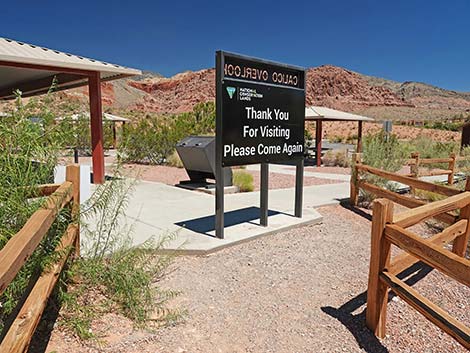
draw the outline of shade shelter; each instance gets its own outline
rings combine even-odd
[[[92,147],[93,183],[102,183],[104,179],[104,162],[102,116],[101,87],[101,82],[109,81],[141,74],[140,70],[125,67],[37,46],[0,37],[0,99],[14,99],[14,91],[18,89],[22,92],[22,96],[26,97],[45,93],[49,90],[55,78],[56,81],[55,90],[63,90],[88,85],[89,91],[91,135]]]
[[[309,106],[305,108],[305,121],[316,121],[315,145],[316,161],[317,166],[321,166],[322,135],[322,125],[324,121],[358,121],[358,137],[357,152],[362,152],[362,137],[363,123],[364,121],[373,122],[374,119],[367,117],[345,112],[325,107],[315,106]]]
[[[103,120],[107,121],[111,123],[112,123],[113,139],[113,148],[116,148],[118,144],[117,137],[117,132],[116,123],[121,124],[121,126],[124,126],[128,121],[129,123],[130,119],[115,115],[108,113],[103,113]],[[79,113],[72,114],[70,118],[75,121],[79,119],[82,116],[86,117],[91,120],[90,115],[90,114],[91,113],[88,112],[84,113],[79,114]],[[61,117],[60,117],[55,120],[62,120],[65,118]],[[0,118],[1,116],[1,111],[0,113]]]

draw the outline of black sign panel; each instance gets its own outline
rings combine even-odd
[[[248,58],[233,54],[217,51],[217,150],[223,166],[228,166],[286,161],[303,158],[304,154],[305,87],[305,70],[295,67]]]

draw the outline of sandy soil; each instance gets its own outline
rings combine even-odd
[[[406,140],[414,139],[420,136],[428,137],[434,141],[446,142],[455,141],[459,141],[461,134],[460,132],[446,131],[445,130],[429,129],[409,126],[393,125],[393,132],[399,139]],[[323,122],[323,138],[338,138],[336,137],[347,138],[356,135],[357,137],[358,130],[358,126],[357,122]],[[364,123],[363,130],[363,135],[374,134],[382,129],[382,123]],[[314,123],[310,123],[305,126],[314,137],[315,135]]]
[[[116,315],[103,316],[94,326],[95,332],[100,333],[107,344],[99,347],[92,343],[84,345],[71,336],[57,329],[53,330],[47,351],[68,352],[300,352],[361,352],[374,353],[397,352],[466,352],[463,348],[399,299],[393,297],[388,306],[387,337],[380,341],[364,326],[369,254],[370,223],[366,218],[370,212],[362,210],[353,212],[340,206],[331,206],[319,209],[324,216],[323,224],[308,226],[262,238],[203,257],[177,257],[169,273],[159,285],[163,287],[181,290],[182,294],[172,305],[189,310],[185,322],[152,333],[133,329],[128,321]],[[470,289],[457,284],[446,277],[425,268],[421,272],[421,279],[414,287],[468,325],[470,321]]]
[[[277,173],[269,173],[269,178],[268,182],[269,184],[269,189],[276,189],[291,188],[295,187],[295,175],[289,175]],[[316,185],[330,184],[341,183],[342,181],[321,178],[311,177],[304,176],[304,187]],[[254,181],[255,190],[253,191],[258,191],[260,188],[260,173],[257,171],[246,171],[253,175]]]
[[[189,180],[189,177],[184,169],[165,166],[151,166],[132,164],[127,164],[123,166],[125,174],[131,176],[135,176],[140,179],[148,181],[152,181],[164,183],[170,185],[175,185],[184,180]],[[277,173],[270,173],[269,178],[269,189],[274,189],[291,188],[295,186],[295,176]],[[339,183],[340,181],[311,177],[304,177],[304,186],[320,185],[325,184]],[[259,190],[260,182],[260,173],[257,171],[244,170],[254,176],[254,183],[255,191]]]
[[[341,167],[333,166],[335,167],[327,166],[323,166],[319,168],[317,167],[311,167],[309,166],[304,168],[305,171],[318,173],[339,174],[346,175],[350,175],[351,173],[351,168],[347,167]]]
[[[180,181],[190,180],[184,168],[178,168],[161,165],[123,164],[122,173],[127,176],[136,178],[147,181],[160,182],[169,185],[175,185],[180,183]],[[295,186],[295,177],[290,175],[275,173],[270,173],[269,180],[269,189],[274,189],[291,188]],[[318,168],[310,167],[304,170],[311,171],[322,173],[350,174],[350,168],[330,167],[324,167]],[[328,179],[311,177],[304,177],[304,186],[308,186],[329,184],[342,182]],[[259,171],[246,171],[253,175],[255,191],[259,191],[260,180]],[[110,164],[115,163],[115,157],[106,156],[105,161],[107,165],[106,170],[107,174],[113,174],[113,169]],[[80,157],[80,162],[91,164],[91,157]],[[71,157],[61,159],[63,164],[65,164],[73,162]]]

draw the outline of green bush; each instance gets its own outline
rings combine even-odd
[[[249,173],[241,170],[235,170],[233,173],[233,185],[237,186],[239,188],[240,192],[250,192],[254,190],[254,180],[253,176]]]
[[[387,135],[384,131],[381,131],[374,135],[369,135],[364,138],[363,147],[363,163],[370,166],[381,169],[393,172],[396,172],[401,169],[404,164],[406,157],[406,152],[403,148],[395,135],[391,134]],[[362,176],[363,180],[378,186],[393,190],[395,184],[391,183],[386,179],[367,173]],[[361,190],[363,200],[367,203],[374,199],[374,195]]]
[[[463,122],[464,121],[451,122],[453,121],[442,121],[436,120],[438,121],[426,121],[424,125],[425,128],[442,130],[449,131],[458,131],[462,128]]]
[[[90,332],[91,322],[98,314],[117,311],[129,318],[138,326],[144,326],[155,312],[162,309],[167,300],[176,296],[178,292],[158,288],[155,284],[163,275],[173,256],[168,255],[157,255],[156,252],[172,237],[164,236],[156,243],[151,239],[138,246],[132,246],[132,225],[128,225],[123,219],[134,184],[126,179],[116,178],[106,184],[99,186],[82,213],[82,231],[85,241],[82,250],[83,257],[72,263],[68,275],[70,282],[69,290],[60,292],[64,308],[60,323],[84,339],[94,338]],[[167,314],[159,319],[164,323],[178,319],[183,312],[176,310],[167,310]]]
[[[330,150],[326,152],[322,159],[324,165],[327,166],[351,167],[351,162],[348,156],[348,153],[346,149],[342,149],[344,150]]]
[[[195,106],[192,112],[166,116],[150,116],[126,127],[126,132],[124,140],[119,149],[119,157],[125,162],[130,162],[150,164],[162,164],[167,163],[168,159],[174,151],[176,143],[183,138],[192,135],[210,135],[215,133],[215,107],[214,103],[209,102],[207,103],[201,103]]]
[[[434,141],[428,137],[422,135],[410,141],[402,142],[402,147],[406,153],[408,157],[414,152],[419,152],[421,158],[447,158],[453,152],[459,152],[459,144],[456,142],[442,142]]]
[[[34,192],[34,186],[40,184],[51,183],[54,169],[67,136],[62,135],[60,130],[55,128],[53,123],[55,116],[47,105],[48,95],[43,100],[31,99],[25,104],[19,94],[14,104],[4,117],[0,118],[0,249],[21,229],[32,214],[43,206],[44,198],[29,199],[28,195]],[[57,256],[54,250],[70,219],[69,210],[65,210],[60,213],[39,245],[14,279],[0,296],[0,336],[5,323],[9,321],[9,317],[15,310],[32,276],[43,271]]]
[[[176,151],[172,151],[174,152],[167,158],[167,165],[173,167],[180,168],[184,168],[183,162]]]
[[[131,229],[121,223],[132,187],[124,179],[117,179],[98,188],[88,205],[80,210],[82,222],[87,216],[94,221],[81,223],[81,234],[88,238],[82,249],[83,257],[69,264],[70,271],[64,271],[61,276],[61,283],[70,282],[69,290],[61,292],[64,306],[62,322],[72,328],[80,337],[87,338],[92,336],[89,330],[91,319],[100,313],[118,310],[138,324],[144,324],[154,310],[160,308],[167,299],[177,294],[173,291],[162,291],[154,284],[162,275],[170,259],[168,256],[160,256],[154,253],[162,243],[147,243],[138,247],[131,247]],[[25,105],[19,96],[14,105],[0,121],[0,250],[21,229],[34,212],[44,206],[44,198],[29,199],[28,195],[33,193],[36,185],[50,182],[59,158],[70,141],[72,129],[55,121],[57,114],[48,95],[39,99],[31,98]],[[71,219],[70,211],[66,207],[58,216],[43,239],[14,279],[0,296],[0,337],[7,322],[11,322],[12,316],[18,309],[18,304],[30,284],[30,280],[53,263],[59,256],[55,249]],[[179,312],[169,311],[170,318],[163,316],[162,320],[177,319]]]
[[[404,150],[396,136],[392,134],[388,135],[385,132],[381,131],[374,135],[368,135],[364,138],[363,145],[363,163],[370,166],[389,171],[395,172],[401,169],[407,157],[407,151]]]
[[[334,135],[329,138],[329,142],[334,143],[342,143],[344,139],[342,139],[344,138],[338,135]]]

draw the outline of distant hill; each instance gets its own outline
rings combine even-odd
[[[306,98],[307,104],[320,105],[338,109],[356,112],[380,119],[446,119],[454,117],[467,115],[470,111],[470,92],[457,92],[418,82],[399,82],[361,74],[347,69],[330,65],[307,69],[307,89]],[[160,112],[177,113],[191,110],[194,105],[200,102],[215,101],[215,69],[211,68],[198,71],[189,71],[181,73],[169,78],[164,77],[158,73],[146,72],[141,76],[109,82],[104,84],[103,98],[106,105],[118,108],[125,108],[150,112]]]

